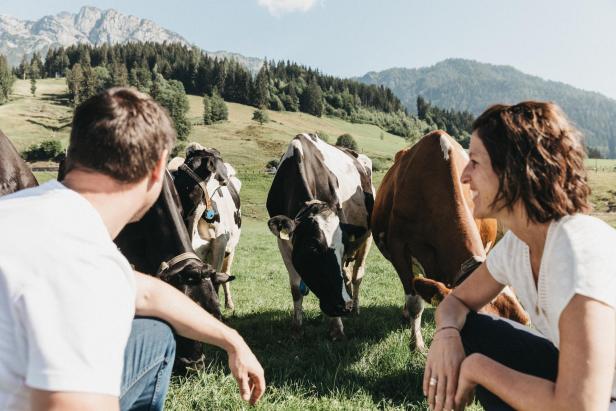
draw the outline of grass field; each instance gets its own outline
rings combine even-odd
[[[409,331],[400,318],[403,299],[402,287],[392,267],[374,246],[369,254],[365,278],[362,284],[359,315],[345,320],[346,341],[334,343],[327,338],[327,323],[320,312],[316,299],[311,293],[304,301],[305,316],[304,335],[299,341],[292,338],[290,325],[292,305],[287,276],[273,236],[266,227],[265,199],[272,177],[262,172],[266,161],[279,157],[290,139],[299,132],[323,132],[329,135],[331,143],[340,134],[347,132],[355,137],[362,151],[388,165],[396,152],[407,144],[403,139],[388,134],[373,126],[352,124],[340,120],[295,113],[270,113],[271,122],[261,126],[251,120],[253,108],[229,103],[230,121],[211,126],[200,125],[201,99],[192,95],[190,117],[195,125],[190,139],[220,150],[224,158],[238,169],[242,183],[242,209],[245,219],[233,271],[237,278],[232,284],[236,310],[233,316],[227,313],[227,322],[242,334],[263,364],[268,382],[268,390],[256,410],[424,410],[428,408],[421,393],[421,381],[425,356],[409,350]],[[29,82],[17,81],[15,94],[9,104],[0,107],[0,127],[12,139],[19,149],[53,135],[66,143],[71,110],[63,104],[64,79],[39,81],[39,94],[34,99],[29,94]],[[240,400],[235,382],[229,375],[224,352],[207,346],[205,350],[209,363],[207,369],[184,378],[174,377],[167,404],[168,410],[239,410],[250,408]],[[616,162],[590,160],[587,164],[593,192],[592,200],[598,216],[616,227],[616,213],[610,211],[613,203],[616,208]],[[432,308],[427,308],[424,315],[424,338],[430,343],[434,325]],[[35,173],[40,182],[55,177],[54,172]],[[375,172],[374,181],[377,187],[385,172]]]

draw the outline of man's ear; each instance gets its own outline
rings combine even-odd
[[[168,151],[166,148],[161,154],[160,158],[156,163],[150,174],[150,184],[159,183],[164,177],[168,155]]]

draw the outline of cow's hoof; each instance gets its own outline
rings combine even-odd
[[[425,354],[427,354],[427,350],[423,341],[423,340],[418,342],[413,338],[412,337],[409,346],[411,352],[417,352]]]
[[[292,327],[292,331],[291,336],[293,339],[297,340],[302,338],[304,334],[304,331],[302,327],[294,324]]]
[[[176,357],[174,363],[172,372],[176,375],[180,375],[185,376],[192,373],[200,371],[205,369],[205,357],[203,354],[199,359],[195,360],[188,359],[184,357]]]
[[[225,309],[229,311],[234,311],[235,309],[234,303],[231,301],[229,302],[225,302]]]
[[[359,315],[360,311],[360,307],[355,305],[352,311],[352,315],[356,316]]]
[[[409,311],[405,306],[402,312],[402,316],[403,320],[408,321],[406,322],[410,321],[411,317]]]
[[[338,331],[330,331],[330,336],[332,341],[337,342],[347,341],[346,340],[347,338],[344,332]]]

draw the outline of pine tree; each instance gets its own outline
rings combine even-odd
[[[25,80],[30,70],[30,62],[27,57],[28,56],[24,55],[19,65],[17,70],[19,77]]]
[[[203,99],[203,105],[204,109],[203,120],[205,125],[209,125],[213,124],[212,111],[212,107],[211,98],[206,94],[204,94]]]
[[[117,61],[113,61],[111,65],[110,75],[111,81],[111,86],[129,86],[129,78],[128,71],[125,64]]]
[[[228,110],[226,105],[223,99],[218,92],[216,88],[213,91],[211,99],[211,107],[212,121],[215,122],[223,121],[228,119]]]
[[[267,107],[270,99],[269,88],[269,72],[266,64],[264,64],[259,71],[255,80],[254,85],[253,93],[252,104],[258,107]]]
[[[300,100],[300,105],[301,111],[320,117],[323,112],[323,100],[322,91],[320,87],[317,83],[315,79],[309,84],[306,88],[302,94]]]
[[[73,69],[67,69],[66,78],[67,83],[67,87],[69,91],[69,98],[73,101],[74,105],[78,105],[81,101],[80,100],[82,84],[84,80],[83,70],[80,64],[78,63],[73,66]]]
[[[3,104],[7,102],[12,91],[12,89],[15,79],[7,62],[6,58],[2,55],[0,55],[0,104]]]
[[[34,97],[36,92],[37,87],[36,83],[37,81],[40,77],[40,67],[37,62],[35,62],[30,64],[30,70],[28,76],[30,79],[31,86],[30,87],[31,92]]]
[[[155,79],[152,86],[151,94],[154,99],[167,109],[176,129],[178,140],[182,141],[186,141],[191,130],[192,126],[186,116],[189,109],[189,105],[183,84],[176,80],[165,80],[163,76],[159,73],[155,73]]]

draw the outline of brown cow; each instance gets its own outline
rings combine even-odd
[[[0,130],[0,196],[11,193],[26,188],[33,187],[39,185],[30,168],[20,156],[8,137]]]
[[[472,203],[469,187],[460,183],[460,175],[468,161],[468,157],[462,147],[443,131],[435,131],[426,135],[415,145],[397,153],[393,165],[384,177],[376,197],[371,222],[374,240],[382,254],[392,263],[402,282],[406,298],[403,314],[410,320],[412,332],[411,345],[420,350],[424,350],[424,342],[420,331],[423,303],[413,286],[413,266],[419,266],[425,277],[443,283],[445,289],[451,288],[464,279],[466,273],[461,270],[461,265],[474,258],[479,261],[485,260],[486,250],[492,246],[496,238],[496,220],[474,221],[472,214]],[[514,318],[522,319],[526,315],[515,299],[513,304]],[[440,296],[444,297],[445,293],[441,291]]]

